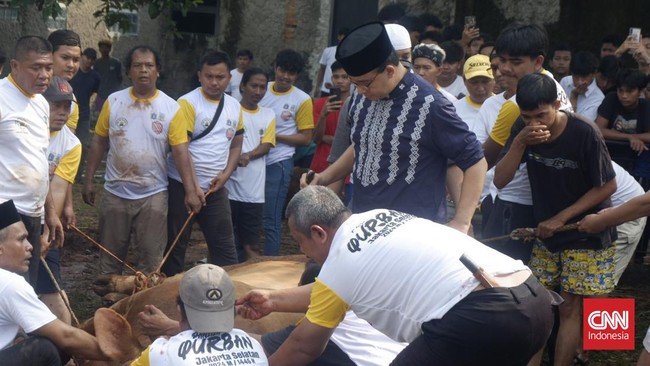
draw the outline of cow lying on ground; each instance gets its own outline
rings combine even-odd
[[[306,257],[300,255],[283,257],[264,257],[241,264],[224,267],[235,284],[237,297],[242,296],[253,288],[282,289],[297,286],[305,266]],[[137,320],[137,314],[144,310],[145,305],[153,304],[172,319],[179,320],[180,316],[176,306],[176,299],[182,274],[165,279],[162,284],[142,291],[121,300],[114,304],[111,309],[124,316],[131,328],[131,334],[120,335],[123,343],[132,344],[141,351],[153,341],[144,333]],[[264,318],[256,321],[247,320],[237,316],[235,320],[235,327],[254,334],[263,334],[283,328],[296,322],[301,316],[300,314],[274,313]],[[109,286],[129,291],[128,286],[122,286],[126,282],[134,283],[132,279],[116,278]],[[94,335],[96,325],[92,317],[83,324],[82,328]],[[109,363],[93,363],[91,365],[104,365]],[[101,324],[105,327],[111,325]]]

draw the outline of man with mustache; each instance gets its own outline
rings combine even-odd
[[[185,128],[190,134],[189,152],[191,156],[199,194],[211,192],[206,198],[206,204],[196,216],[207,244],[209,255],[209,263],[224,266],[238,263],[235,247],[228,191],[224,186],[237,167],[242,146],[244,129],[239,104],[237,100],[224,92],[230,82],[230,57],[223,52],[208,50],[199,61],[198,79],[201,86],[179,98],[180,112],[184,117]],[[169,251],[175,239],[181,230],[188,216],[188,212],[183,209],[185,194],[180,172],[182,162],[171,156],[167,158],[169,187],[168,240],[165,252]],[[184,271],[185,250],[192,230],[185,230],[162,269],[168,277]]]

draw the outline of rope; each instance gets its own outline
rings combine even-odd
[[[154,273],[162,275],[161,270],[163,266],[168,259],[179,240],[181,236],[184,232],[194,216],[197,215],[192,211],[188,216],[186,220],[181,228],[177,234],[169,249],[163,258],[160,264]],[[214,192],[211,188],[204,195],[204,199],[207,199],[208,196]]]
[[[513,230],[510,234],[479,240],[484,243],[493,242],[505,239],[520,240],[524,240],[526,241],[534,239],[538,236],[536,228],[519,228]],[[578,223],[574,223],[572,224],[564,225],[555,231],[556,233],[569,231],[578,229]]]
[[[76,326],[79,328],[80,324],[67,299],[64,295],[62,290],[59,285],[55,277],[46,261],[43,257],[40,257],[41,263],[48,273],[48,274],[65,305],[71,316]]]
[[[94,244],[102,250],[124,265],[126,267],[133,272],[137,274],[139,271],[137,270],[115,255],[106,248],[93,239],[74,225],[73,224],[69,224],[70,229],[71,228],[80,234],[89,241]]]

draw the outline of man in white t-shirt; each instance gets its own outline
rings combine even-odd
[[[234,328],[235,306],[235,287],[228,275],[222,268],[211,264],[201,264],[184,273],[181,281],[177,303],[181,315],[180,332],[169,339],[163,337],[159,338],[143,351],[140,357],[132,362],[131,366],[175,366],[211,364],[218,365],[224,364],[243,365],[268,365],[268,361],[263,349],[257,340],[242,330]]]
[[[560,82],[570,100],[575,112],[584,116],[591,121],[595,121],[598,116],[598,108],[603,101],[604,95],[598,86],[595,78],[599,63],[597,57],[590,52],[584,51],[579,51],[571,59],[570,69],[571,75],[564,77]]]
[[[27,240],[28,234],[12,200],[0,204],[0,359],[2,364],[13,365],[48,366],[65,364],[69,358],[65,353],[84,359],[125,361],[130,355],[114,354],[110,357],[101,350],[98,339],[87,333],[62,322],[39,300],[33,289],[19,274],[27,271],[30,257],[38,255]]]
[[[197,183],[201,192],[207,192],[204,205],[199,213],[192,218],[187,226],[191,228],[194,221],[198,222],[207,245],[209,263],[224,266],[238,263],[235,247],[228,193],[225,184],[237,167],[243,140],[243,127],[239,102],[223,92],[229,81],[230,58],[223,52],[211,50],[204,54],[199,61],[198,78],[201,86],[180,97],[178,101],[180,108],[180,114],[184,116],[185,128],[190,134],[189,150]],[[173,250],[161,270],[168,276],[172,276],[183,271],[185,267],[185,251],[190,238],[191,230],[182,231],[189,214],[184,208],[185,194],[180,167],[184,163],[171,156],[167,157],[169,202],[167,246],[164,253]],[[219,113],[218,120],[214,117]]]
[[[457,114],[468,126],[470,131],[474,132],[482,143],[479,137],[481,126],[477,122],[478,113],[484,101],[488,98],[493,95],[492,91],[495,83],[491,68],[490,60],[488,56],[477,54],[466,60],[463,69],[465,84],[468,94],[464,97],[453,102]],[[447,171],[447,190],[454,204],[459,200],[462,181],[462,171],[455,165],[450,165]]]
[[[293,157],[297,147],[306,146],[311,143],[314,126],[312,101],[309,95],[293,85],[305,66],[303,57],[296,50],[286,49],[278,52],[275,59],[275,81],[268,83],[268,90],[258,105],[274,110],[276,117],[276,145],[266,156],[266,170],[264,216],[264,228],[265,234],[264,255],[279,256],[282,228],[282,212],[293,172],[294,161]]]
[[[48,102],[50,109],[50,118],[49,122],[50,138],[47,154],[50,184],[49,190],[52,196],[56,213],[65,222],[63,212],[69,212],[64,216],[74,218],[72,199],[72,185],[75,179],[81,158],[81,143],[66,124],[74,97],[72,88],[68,82],[59,76],[54,76],[47,90],[42,94]],[[71,324],[71,316],[56,286],[41,262],[38,276],[38,280],[35,290],[41,299],[51,310],[56,316],[67,324]],[[61,283],[60,266],[60,248],[50,248],[45,257],[45,261],[59,284]],[[48,233],[45,229],[42,238],[46,239]]]
[[[349,310],[395,341],[410,343],[390,365],[428,364],[433,360],[441,364],[525,364],[545,343],[550,333],[553,321],[551,296],[535,278],[524,264],[489,248],[454,229],[407,214],[391,210],[379,209],[352,215],[332,191],[323,186],[309,186],[297,193],[287,206],[288,226],[304,253],[323,266],[315,284],[275,291],[253,290],[236,302],[243,305],[238,312],[246,318],[257,319],[273,311],[286,311],[309,302],[306,316],[269,360],[271,364],[307,365],[318,356],[338,324]],[[482,284],[461,261],[462,256],[480,259],[486,281]]]
[[[465,54],[462,46],[453,41],[445,41],[440,46],[445,52],[446,56],[441,67],[441,72],[437,80],[440,87],[447,91],[458,99],[461,99],[468,94],[463,78],[459,73],[463,65]]]
[[[268,108],[261,107],[257,104],[264,96],[267,90],[268,82],[268,75],[261,68],[250,68],[244,75],[240,87],[242,98],[240,102],[244,131],[242,149],[237,168],[226,183],[229,195],[232,222],[235,235],[238,258],[240,262],[261,255],[260,237],[262,228],[266,166],[266,155],[275,145],[275,129],[276,121],[275,112]]]
[[[320,64],[313,92],[314,99],[324,96],[328,96],[330,91],[331,83],[331,65],[336,61],[335,56],[337,45],[326,47],[323,51],[319,63]],[[337,34],[337,43],[341,41],[349,32],[348,28],[342,27]]]
[[[54,208],[51,196],[48,192],[49,181],[48,176],[47,149],[49,141],[49,104],[40,94],[46,90],[52,77],[52,47],[45,39],[35,36],[24,36],[16,42],[14,57],[10,62],[11,74],[0,81],[0,157],[0,202],[13,199],[29,234],[29,241],[34,248],[35,253],[41,253],[41,243],[42,221],[44,216],[50,234],[48,240],[55,239],[53,243],[55,247],[63,244],[63,228]],[[22,272],[31,285],[36,285],[39,265],[38,254],[30,260],[29,271]]]
[[[111,94],[107,99],[98,118],[87,164],[83,193],[84,202],[94,206],[95,196],[94,175],[107,150],[105,182],[99,214],[99,240],[121,261],[126,260],[132,232],[135,236],[133,242],[137,247],[138,258],[135,268],[146,273],[157,270],[163,256],[163,251],[167,242],[168,182],[167,156],[170,150],[177,164],[185,193],[185,210],[199,213],[204,200],[202,192],[198,192],[188,148],[188,137],[186,125],[177,102],[156,88],[160,67],[160,59],[152,48],[138,45],[127,53],[125,67],[134,86]],[[104,274],[121,274],[124,264],[101,251],[98,270]]]
[[[237,51],[236,56],[236,67],[230,71],[231,78],[229,83],[225,90],[225,92],[230,94],[234,99],[240,101],[242,97],[239,87],[242,79],[243,74],[250,66],[253,59],[253,54],[250,50],[246,49],[242,49]]]

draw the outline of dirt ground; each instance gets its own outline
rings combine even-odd
[[[69,294],[73,310],[80,321],[90,318],[96,309],[103,306],[101,299],[92,290],[92,283],[96,276],[99,249],[75,232],[66,232],[66,240],[62,260],[62,268],[63,286]],[[618,287],[611,296],[617,298],[635,298],[635,326],[636,344],[635,351],[592,351],[588,353],[589,365],[603,366],[616,365],[635,365],[642,346],[642,341],[650,322],[650,267],[644,266],[639,263],[632,263],[628,268],[621,280]],[[75,209],[77,213],[77,226],[88,235],[93,238],[97,238],[97,213],[96,208],[84,204],[81,200],[80,185],[75,185],[74,189],[75,203]],[[186,258],[186,265],[190,266],[207,255],[207,249],[200,233],[195,227],[192,234],[192,238]],[[285,226],[282,245],[281,254],[296,254],[300,252],[294,240],[289,236]],[[101,193],[101,186],[97,184],[97,191]]]

